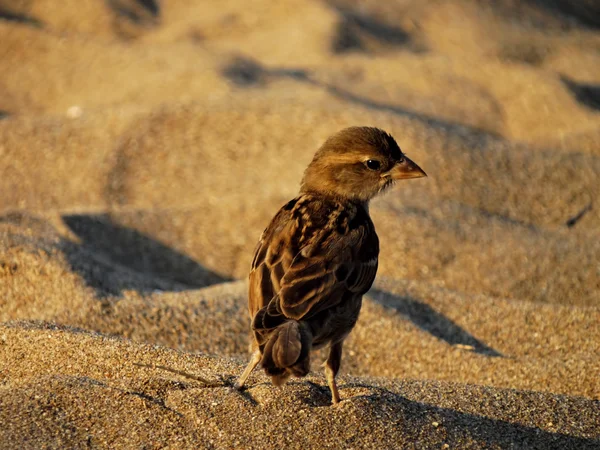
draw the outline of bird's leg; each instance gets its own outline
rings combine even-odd
[[[343,344],[342,342],[338,342],[331,345],[328,358],[325,363],[325,374],[328,385],[331,391],[332,400],[332,404],[337,404],[340,400],[339,394],[335,378],[339,370],[341,362]]]
[[[259,349],[256,349],[252,355],[250,360],[244,371],[234,385],[236,389],[241,390],[244,386],[245,382],[255,368],[259,363],[261,359],[261,354]]]

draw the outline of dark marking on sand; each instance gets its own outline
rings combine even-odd
[[[588,27],[597,29],[600,28],[600,2],[597,0],[526,0],[531,4],[541,9],[544,9],[551,13],[558,16],[562,15],[568,18],[571,18]]]
[[[4,8],[0,8],[0,20],[4,20],[32,26],[36,28],[43,28],[44,24],[39,20],[34,17],[28,15],[20,12],[12,11],[8,10]]]
[[[501,357],[504,355],[480,341],[467,331],[442,314],[437,311],[427,304],[409,297],[402,297],[372,288],[370,292],[370,297],[377,302],[384,306],[395,310],[408,319],[419,328],[429,333],[435,337],[453,346],[464,349],[470,350],[478,354],[485,355],[491,357]]]
[[[72,268],[83,277],[89,286],[95,288],[99,297],[105,297],[109,295],[120,295],[123,290],[135,290],[139,292],[151,292],[155,290],[168,291],[177,291],[208,286],[231,280],[206,268],[186,255],[134,229],[115,223],[109,215],[104,214],[96,215],[66,215],[62,217],[63,221],[81,240],[80,244],[65,240],[62,246]]]
[[[197,375],[160,365],[156,365],[139,363],[133,363],[135,366],[154,369],[162,370],[202,383],[203,387],[210,388],[229,388],[252,406],[257,406],[260,404],[247,391],[247,387],[242,390],[236,389],[234,385],[236,378],[233,376],[229,376],[219,375],[219,381],[211,381]]]
[[[560,79],[569,90],[578,102],[595,111],[600,111],[600,84],[588,84],[576,82],[564,76]]]
[[[587,205],[574,216],[567,220],[566,225],[567,227],[571,228],[575,226],[584,216],[587,213],[592,210],[592,204],[591,202]]]
[[[260,86],[266,84],[269,80],[277,78],[291,78],[300,81],[307,81],[309,78],[308,72],[301,69],[294,69],[278,68],[268,69],[255,60],[244,56],[236,56],[231,60],[222,68],[221,73],[228,80],[238,86],[243,87],[247,87]]]
[[[155,20],[160,16],[160,7],[157,0],[106,0],[109,7],[120,16],[123,17],[136,24],[151,25],[155,24]]]
[[[518,423],[519,419],[503,420],[409,399],[399,393],[368,383],[359,383],[341,384],[342,400],[341,405],[353,403],[356,409],[364,412],[382,414],[391,425],[402,427],[406,432],[406,442],[422,443],[424,433],[430,433],[439,440],[439,445],[425,447],[432,448],[466,448],[465,442],[476,442],[475,447],[488,448],[558,449],[600,449],[600,440],[596,438],[573,435]],[[537,406],[536,402],[540,394],[536,392],[521,391],[516,394],[522,403],[530,405],[531,411],[541,410],[544,406]],[[489,392],[485,397],[491,409],[505,407],[504,396],[491,397]],[[366,393],[352,396],[348,391],[355,389],[366,390]]]
[[[139,363],[133,363],[133,365],[140,367],[155,369],[163,370],[175,374],[182,376],[185,378],[193,380],[202,383],[206,387],[222,387],[226,385],[223,380],[219,381],[210,381],[202,377],[182,371],[164,366],[160,365],[156,365]]]
[[[250,58],[242,56],[236,56],[221,69],[221,74],[231,82],[240,87],[262,87],[269,81],[280,78],[289,78],[299,82],[315,86],[344,101],[358,105],[371,110],[387,112],[403,117],[409,117],[423,122],[430,126],[450,131],[458,131],[463,136],[467,131],[483,140],[492,139],[503,139],[500,135],[489,130],[446,120],[415,111],[396,105],[371,99],[351,92],[335,85],[318,80],[305,70],[292,68],[267,68],[259,62]]]
[[[335,10],[339,17],[337,29],[331,43],[331,48],[334,53],[338,54],[356,51],[361,52],[369,52],[367,40],[374,41],[384,47],[399,47],[410,50],[416,53],[423,53],[424,47],[415,44],[410,34],[394,23],[389,23],[367,12],[343,5],[339,2],[330,0],[328,4]]]

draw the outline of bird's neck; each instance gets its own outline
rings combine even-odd
[[[370,200],[364,200],[357,198],[350,197],[336,193],[337,192],[319,190],[307,188],[304,184],[300,190],[300,194],[307,194],[315,197],[319,197],[331,202],[339,203],[344,204],[351,204],[355,206],[363,208],[369,214],[369,204]]]

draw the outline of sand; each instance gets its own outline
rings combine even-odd
[[[50,2],[0,0],[0,422],[0,448],[583,448],[600,448],[600,10],[595,1],[333,1],[300,0],[244,2],[240,0],[163,2],[126,0]],[[380,271],[346,346],[339,382],[343,401],[334,407],[316,356],[311,375],[276,389],[259,370],[251,376],[246,392],[231,388],[248,359],[247,274],[256,240],[277,209],[296,194],[303,170],[324,138],[349,125],[376,125],[393,133],[403,150],[427,172],[429,178],[405,182],[372,203],[371,213],[381,240]]]

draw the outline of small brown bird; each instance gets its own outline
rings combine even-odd
[[[280,209],[263,233],[256,248],[249,279],[249,310],[253,336],[251,360],[235,385],[240,390],[259,362],[275,385],[283,385],[291,375],[302,377],[310,371],[310,351],[329,345],[329,355],[325,364],[325,373],[334,404],[340,401],[335,378],[340,367],[343,343],[358,319],[363,295],[371,288],[378,266],[379,242],[368,211],[369,201],[399,180],[426,176],[425,172],[403,154],[393,137],[380,129],[367,127],[352,127],[343,130],[329,138],[317,152],[304,174],[299,195]]]

